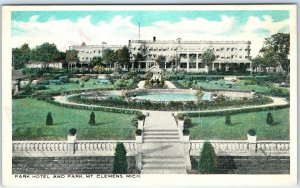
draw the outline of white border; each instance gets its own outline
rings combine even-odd
[[[297,181],[297,84],[297,38],[296,5],[280,5],[120,5],[87,5],[83,6],[77,5],[56,6],[52,5],[44,6],[4,6],[2,12],[2,66],[2,155],[3,153],[2,162],[3,185],[8,186],[40,186],[51,185],[64,186],[68,185],[85,186],[93,186],[97,185],[106,186],[138,186],[142,185],[153,186],[202,186],[213,185],[226,186],[241,185],[248,186],[252,185],[269,186],[295,185]],[[141,175],[142,178],[132,179],[40,179],[18,179],[11,175],[12,173],[12,150],[11,119],[12,115],[11,110],[11,51],[12,47],[10,42],[11,36],[11,11],[32,10],[112,10],[117,10],[207,10],[290,10],[290,18],[291,53],[290,57],[291,63],[290,81],[291,79],[290,96],[290,126],[291,166],[289,175]]]

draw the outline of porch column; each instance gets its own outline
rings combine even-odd
[[[189,63],[190,59],[189,55],[191,54],[187,53],[187,72],[189,72]]]
[[[200,54],[196,53],[196,71],[199,72],[198,61],[198,55]]]

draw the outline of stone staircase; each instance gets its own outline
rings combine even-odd
[[[152,130],[144,130],[143,135],[144,144],[145,143],[160,143],[164,142],[171,143],[179,143],[179,139],[178,130],[174,129],[169,129],[171,130],[165,129],[160,130],[158,129],[154,129]]]
[[[180,141],[178,131],[177,129],[147,129],[149,130],[144,130],[143,135],[143,143],[142,148],[143,152],[142,167],[141,173],[144,174],[187,174],[186,170],[185,163],[183,156],[183,147]]]
[[[143,134],[142,153],[142,157],[141,174],[187,174],[183,146],[182,142],[181,142],[177,126],[174,118],[170,112],[151,112],[149,116],[146,117],[144,125]]]

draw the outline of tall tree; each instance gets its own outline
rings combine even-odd
[[[47,42],[40,45],[38,46],[32,50],[31,56],[31,60],[38,61],[42,62],[44,65],[44,67],[48,67],[48,65],[49,63],[57,60],[60,56],[59,50],[57,48],[55,44],[51,44]]]
[[[158,64],[160,68],[164,68],[165,67],[166,57],[162,55],[158,55],[156,59],[155,60],[157,64]]]
[[[116,146],[114,160],[113,169],[113,173],[116,174],[125,174],[127,171],[128,166],[127,162],[126,153],[127,153],[125,147],[123,143],[118,142]]]
[[[103,51],[103,55],[102,59],[103,57],[103,62],[111,68],[113,64],[117,61],[116,54],[114,51],[115,50],[110,49],[106,49]]]
[[[252,65],[253,71],[257,72],[257,68],[264,66],[263,58],[262,57],[258,55],[259,56],[254,57],[256,58],[251,59],[252,63]]]
[[[68,64],[68,68],[71,64],[71,68],[73,64],[77,65],[76,64],[79,60],[78,55],[78,51],[76,50],[67,50],[66,53],[66,60]]]
[[[205,141],[203,145],[202,152],[201,150],[199,162],[198,169],[201,174],[212,174],[216,173],[217,167],[217,157],[216,155],[213,147],[209,141]]]
[[[95,58],[94,56],[90,62],[90,66],[92,67],[97,66],[103,66],[104,64],[103,65],[103,60],[101,56],[95,56]]]
[[[28,44],[24,43],[20,48],[13,48],[12,53],[12,61],[14,69],[19,69],[24,68],[27,63],[29,62],[30,58],[31,49],[30,49]]]
[[[207,49],[202,55],[202,61],[207,67],[208,65],[209,70],[212,70],[212,64],[215,59],[215,55],[212,49]]]
[[[273,67],[280,65],[281,65],[284,71],[289,72],[289,61],[288,57],[290,52],[290,34],[288,33],[277,33],[268,38],[265,39],[263,48],[259,51],[263,54],[263,57],[267,65]]]
[[[118,64],[123,65],[126,67],[128,67],[128,66],[130,62],[130,54],[129,49],[125,46],[121,49],[116,50],[116,52],[117,60]]]

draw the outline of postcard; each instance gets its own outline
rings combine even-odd
[[[3,6],[2,77],[2,115],[3,181],[6,186],[30,185],[47,186],[81,185],[88,186],[143,186],[206,186],[261,185],[278,186],[295,185],[297,181],[297,40],[296,4],[266,5],[91,5]]]

